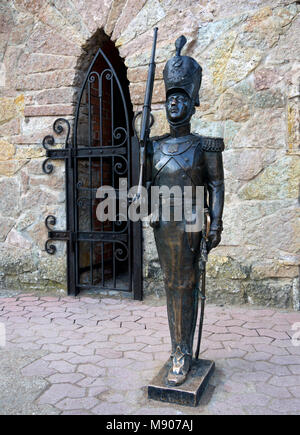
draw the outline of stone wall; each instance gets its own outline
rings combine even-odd
[[[58,216],[58,229],[65,226],[65,204],[63,164],[56,163],[54,173],[49,177],[41,171],[44,152],[41,143],[43,137],[51,132],[53,122],[60,115],[72,120],[78,87],[91,54],[90,49],[93,36],[101,29],[114,41],[127,66],[132,101],[137,111],[142,105],[154,25],[158,25],[157,68],[153,100],[153,112],[156,120],[152,133],[156,135],[168,131],[163,107],[164,97],[162,70],[165,62],[174,52],[174,39],[183,33],[189,40],[184,52],[197,59],[203,68],[203,81],[200,98],[201,104],[194,117],[192,130],[203,135],[223,136],[225,141],[224,161],[226,181],[226,196],[222,244],[210,255],[208,267],[208,293],[211,301],[238,303],[244,302],[300,308],[299,281],[299,225],[298,188],[300,170],[299,157],[300,136],[299,129],[300,46],[299,37],[300,24],[299,1],[277,0],[72,0],[10,0],[0,4],[0,282],[3,287],[28,289],[37,288],[65,290],[65,247],[57,243],[58,251],[54,257],[44,252],[44,241],[48,238],[43,219],[50,213]],[[145,291],[161,294],[162,281],[151,231],[145,227]]]

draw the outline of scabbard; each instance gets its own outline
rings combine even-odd
[[[206,298],[205,294],[206,278],[206,264],[207,263],[203,262],[203,267],[201,277],[201,291],[199,288],[200,304],[200,313],[199,326],[198,337],[197,346],[195,354],[195,358],[196,360],[199,358],[200,348],[202,336],[203,324],[204,320],[205,302]]]

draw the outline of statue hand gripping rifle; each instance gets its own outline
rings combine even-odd
[[[144,180],[154,186],[180,186],[183,192],[185,186],[191,186],[194,193],[196,186],[204,186],[204,202],[205,212],[204,226],[197,232],[186,233],[186,220],[184,216],[181,221],[165,220],[159,202],[150,222],[153,229],[160,262],[164,275],[169,326],[172,344],[171,367],[167,376],[167,384],[173,386],[179,385],[185,382],[192,365],[193,345],[197,316],[199,294],[201,301],[198,344],[196,351],[196,360],[199,354],[204,311],[205,289],[205,266],[208,252],[219,244],[221,239],[224,196],[224,182],[222,156],[223,140],[219,138],[208,138],[190,133],[190,120],[195,111],[195,106],[199,106],[199,92],[202,75],[202,68],[193,58],[181,55],[181,51],[187,40],[183,35],[176,42],[176,55],[167,62],[163,74],[166,91],[166,113],[171,133],[148,141],[146,133],[150,131],[150,106],[154,75],[154,64],[155,42],[152,54],[142,121],[144,121],[142,144],[141,164],[145,171]],[[169,202],[171,208],[177,202],[175,198]],[[206,224],[210,221],[209,232]],[[191,207],[195,207],[193,197]],[[201,276],[201,289],[198,287]]]

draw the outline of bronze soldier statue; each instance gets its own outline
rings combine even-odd
[[[222,217],[224,198],[224,181],[222,155],[224,146],[222,138],[209,138],[190,133],[190,120],[195,111],[195,106],[199,106],[199,92],[202,75],[202,68],[193,58],[180,55],[186,40],[182,35],[176,42],[176,55],[167,62],[163,74],[166,91],[166,114],[170,127],[170,134],[152,139],[147,146],[146,161],[146,179],[153,186],[180,186],[183,192],[185,186],[192,187],[193,196],[197,186],[204,186],[204,206],[207,208],[210,220],[210,229],[207,235],[207,252],[220,244],[222,228]],[[172,345],[171,367],[167,376],[167,383],[171,386],[181,385],[186,380],[192,364],[194,335],[196,326],[199,294],[204,298],[199,287],[199,281],[205,258],[203,239],[203,231],[186,232],[186,218],[179,221],[174,219],[166,220],[161,212],[161,202],[159,202],[150,222],[153,229],[160,263],[163,270],[167,302],[168,319]],[[176,197],[170,202],[171,208],[176,202]],[[192,197],[192,207],[196,206]]]

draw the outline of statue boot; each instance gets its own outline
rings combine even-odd
[[[191,355],[186,353],[182,352],[179,346],[177,346],[176,352],[171,355],[172,361],[172,365],[169,371],[167,378],[168,383],[172,386],[176,386],[180,385],[185,382],[186,379],[190,370],[191,364]]]

